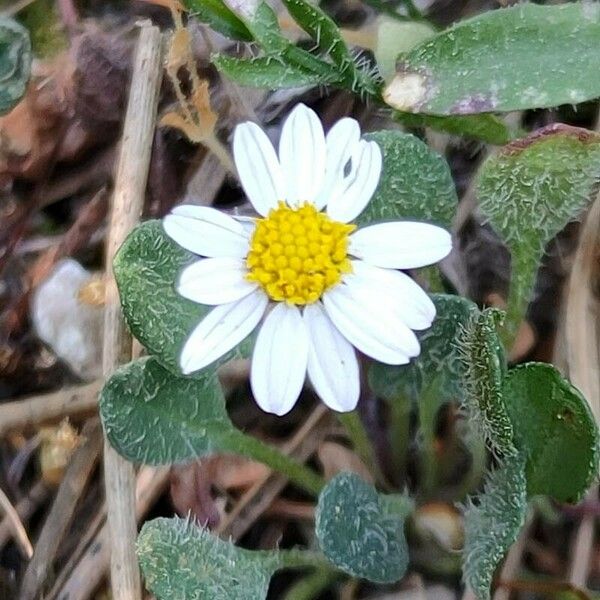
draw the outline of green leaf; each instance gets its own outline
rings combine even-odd
[[[213,370],[207,369],[195,377],[176,376],[161,366],[155,358],[147,357],[128,364],[117,370],[104,386],[100,398],[100,413],[107,436],[114,448],[130,461],[159,465],[185,462],[217,452],[239,454],[263,463],[282,473],[291,481],[313,494],[318,494],[324,484],[320,476],[307,467],[257,439],[234,428],[226,413],[222,392]]]
[[[464,404],[467,414],[475,426],[482,432],[491,448],[496,452],[503,455],[510,455],[515,453],[513,442],[513,428],[503,396],[503,382],[506,371],[506,358],[497,334],[497,327],[502,323],[503,313],[495,309],[488,308],[473,317],[458,339],[460,357],[463,366]]]
[[[408,549],[404,533],[404,508],[398,510],[398,503],[378,494],[375,489],[353,473],[340,473],[330,480],[320,495],[316,512],[316,533],[321,549],[329,560],[337,567],[356,577],[364,578],[377,583],[389,583],[397,581],[404,575],[408,564]]]
[[[483,493],[479,495],[477,505],[469,502],[465,511],[465,540],[463,554],[463,579],[475,594],[478,600],[488,600],[490,596],[490,588],[495,570],[512,544],[517,538],[525,519],[527,509],[526,486],[523,459],[518,453],[505,458],[502,464],[491,473],[485,485]]]
[[[8,18],[0,18],[0,115],[8,112],[17,104],[24,94],[29,80],[32,56],[30,39],[27,30],[15,21]]]
[[[33,53],[37,56],[46,58],[51,57],[68,48],[69,42],[66,32],[58,13],[57,7],[53,0],[36,0],[19,13],[19,17],[22,24],[26,27],[30,34]]]
[[[397,111],[393,111],[393,118],[407,127],[427,127],[452,134],[473,138],[490,144],[499,145],[505,144],[515,137],[511,131],[500,119],[493,115],[487,114],[452,116],[439,116],[419,114]]]
[[[513,426],[515,445],[526,457],[527,490],[529,495],[545,494],[563,502],[576,502],[582,497],[598,474],[598,429],[593,415],[585,399],[578,390],[565,380],[552,365],[539,363],[527,363],[510,370],[504,382],[503,393]]]
[[[234,40],[247,41],[252,41],[252,36],[242,19],[229,8],[226,3],[221,0],[183,0],[183,3],[190,12],[190,14],[199,20],[210,25],[212,29]]]
[[[233,598],[237,600],[260,600],[266,598],[271,577],[280,566],[277,553],[265,551],[252,551],[239,548],[231,543],[220,539],[194,524],[190,520],[159,518],[144,524],[137,541],[137,553],[147,587],[160,600],[213,600]]]
[[[436,32],[432,25],[426,22],[410,21],[401,22],[392,17],[383,15],[377,18],[377,40],[374,53],[382,77],[387,81],[395,72],[396,59],[400,53],[408,51],[418,44],[433,36]]]
[[[339,81],[339,75],[333,67],[324,63],[331,73],[326,73],[324,68],[319,74],[297,66],[291,65],[274,56],[268,56],[249,59],[241,59],[220,55],[212,56],[212,61],[220,72],[240,85],[251,87],[262,87],[271,89],[290,88],[312,85],[323,85]]]
[[[222,435],[234,429],[225,410],[225,403],[220,384],[214,372],[205,371],[200,378],[174,377],[152,358],[147,357],[128,364],[118,369],[106,383],[100,395],[100,413],[106,434],[113,447],[122,455],[132,461],[155,465],[178,463],[214,453],[222,448]]]
[[[255,40],[268,55],[280,55],[291,43],[286,37],[282,35],[276,12],[265,2],[261,0],[258,4],[253,14],[246,19],[246,24]]]
[[[193,330],[213,307],[198,304],[184,298],[176,292],[175,284],[183,268],[199,258],[179,246],[166,235],[159,221],[147,221],[134,229],[116,255],[113,266],[125,318],[132,333],[162,364],[176,374],[180,374],[179,359],[183,345]],[[223,357],[209,368],[236,357],[248,356],[251,346],[250,337],[236,349]]]
[[[442,401],[462,398],[461,365],[456,345],[457,336],[469,322],[472,315],[478,311],[476,305],[470,300],[457,296],[434,293],[431,297],[436,307],[436,317],[431,327],[425,331],[416,333],[421,345],[421,353],[408,365],[394,366],[373,362],[369,369],[369,384],[376,394],[390,401],[405,397],[417,398],[424,383],[431,384],[435,378],[439,379],[437,387],[441,386]]]
[[[511,143],[484,164],[479,175],[478,186],[479,205],[483,213],[511,251],[511,277],[505,338],[507,345],[511,342],[524,315],[533,289],[537,270],[547,243],[587,206],[600,179],[600,135],[586,130],[558,124],[546,127],[525,138]]]
[[[366,139],[375,141],[380,146],[383,156],[383,168],[379,184],[372,199],[356,221],[359,226],[364,226],[380,221],[406,219],[431,222],[449,228],[457,206],[457,195],[448,165],[443,157],[433,151],[424,143],[412,135],[397,131],[381,131],[365,135]]]
[[[365,72],[358,68],[336,24],[318,5],[305,0],[282,0],[290,14],[300,27],[310,35],[317,45],[321,52],[329,56],[337,66],[337,70],[352,91],[365,92],[370,95],[378,94],[379,84]]]
[[[509,8],[494,10],[457,24],[418,46],[399,58],[396,76],[384,93],[385,101],[398,110],[439,115],[467,114],[514,111],[577,103],[600,97],[600,5],[589,2],[573,2],[557,6],[542,6],[526,3]]]

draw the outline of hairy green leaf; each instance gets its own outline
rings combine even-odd
[[[457,206],[457,197],[452,177],[448,165],[443,157],[432,150],[424,143],[414,136],[398,131],[381,131],[367,134],[364,138],[377,142],[383,154],[383,168],[379,184],[372,199],[356,221],[359,226],[365,226],[377,222],[404,219],[430,222],[449,228]]]
[[[414,48],[399,58],[395,77],[384,93],[385,101],[398,110],[439,115],[468,114],[520,110],[578,103],[600,96],[600,5],[589,2],[574,2],[556,6],[543,6],[527,3],[488,12],[457,24]]]
[[[341,35],[339,28],[331,18],[314,3],[304,0],[283,0],[284,4],[292,17],[312,38],[322,52],[330,57],[338,68],[338,72],[352,91],[365,92],[370,95],[374,95],[378,93],[379,84],[365,72],[359,69]]]
[[[222,540],[188,520],[160,518],[144,524],[137,541],[137,553],[147,587],[160,600],[216,600],[220,599],[259,600],[266,598],[271,577],[280,566],[277,552],[244,550],[229,542]]]
[[[222,435],[233,428],[226,412],[224,399],[220,384],[214,372],[206,371],[200,378],[175,377],[157,363],[155,359],[146,357],[123,366],[112,375],[105,385],[100,396],[100,412],[105,432],[113,447],[122,455],[132,461],[156,465],[185,462],[194,458],[210,454],[222,448]]]
[[[196,256],[179,246],[166,235],[159,221],[147,221],[134,229],[116,255],[113,266],[116,280],[118,285],[123,312],[128,325],[134,336],[173,373],[180,373],[179,358],[184,343],[193,330],[212,307],[198,304],[184,298],[176,292],[175,285],[183,268],[196,260]],[[250,337],[236,349],[220,359],[218,365],[230,359],[249,355],[251,344]]]
[[[185,462],[217,452],[239,454],[268,465],[311,493],[318,494],[324,484],[320,476],[310,469],[267,444],[234,428],[226,413],[222,392],[213,370],[208,368],[196,377],[175,376],[152,357],[147,357],[128,364],[117,370],[104,386],[100,400],[100,411],[104,427],[112,446],[122,455],[132,461],[159,465]]]
[[[437,378],[442,401],[462,398],[461,370],[462,366],[458,356],[457,339],[462,328],[466,327],[472,315],[477,312],[477,306],[472,302],[462,297],[435,293],[431,297],[436,307],[437,314],[432,326],[428,329],[417,333],[421,346],[421,353],[408,365],[394,366],[373,362],[369,369],[369,384],[376,394],[390,401],[408,397],[417,398],[423,386],[427,387]]]
[[[511,251],[511,286],[509,297],[505,341],[510,343],[525,312],[531,295],[537,270],[547,243],[587,206],[600,180],[600,135],[586,130],[562,125],[552,125],[508,145],[484,164],[479,175],[478,192],[480,209]]]
[[[223,0],[182,0],[185,6],[195,18],[209,25],[216,31],[234,40],[247,41],[252,41],[252,36],[242,19],[231,10]]]
[[[504,382],[503,393],[513,426],[515,444],[526,458],[527,491],[529,495],[545,494],[563,502],[576,502],[581,498],[598,475],[598,429],[593,415],[584,397],[549,364],[527,363],[510,370]]]
[[[483,493],[478,496],[477,504],[469,502],[465,511],[465,540],[463,554],[463,579],[475,594],[478,600],[488,600],[490,596],[490,586],[496,569],[507,551],[517,538],[526,516],[527,506],[526,484],[524,470],[524,458],[516,454],[505,457],[502,464],[493,471],[486,482]]]
[[[321,549],[329,560],[337,567],[352,575],[380,583],[390,583],[399,580],[405,573],[408,563],[408,549],[404,533],[404,521],[406,506],[378,494],[375,489],[353,473],[340,473],[330,480],[320,495],[316,512],[316,533]]]
[[[29,35],[26,29],[15,21],[8,18],[0,18],[0,115],[8,112],[17,104],[24,94],[29,80],[32,56],[31,45]]]
[[[497,334],[497,326],[502,323],[503,313],[495,309],[488,308],[478,314],[474,315],[460,336],[459,343],[459,350],[462,363],[464,388],[464,406],[469,417],[477,428],[482,432],[491,448],[503,455],[510,455],[515,453],[513,442],[513,428],[503,396],[503,382],[506,371],[506,361],[503,348]]]
[[[307,70],[303,67],[291,65],[275,56],[268,56],[249,59],[241,59],[220,55],[212,56],[212,61],[223,74],[240,85],[251,87],[262,87],[272,89],[289,88],[313,85],[323,85],[333,83],[339,80],[339,74],[333,66],[323,62],[323,67],[319,73]]]

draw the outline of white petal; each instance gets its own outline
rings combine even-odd
[[[242,225],[229,216],[213,208],[190,205],[182,205],[177,207],[163,219],[163,227],[168,236],[181,246],[190,251],[201,256],[214,257],[221,256],[242,258],[247,255],[249,247],[249,238]]]
[[[420,351],[419,343],[414,334],[403,322],[392,304],[381,298],[371,290],[349,284],[341,284],[324,293],[323,300],[326,311],[335,325],[349,342],[365,354],[383,363],[395,365],[408,363],[411,357],[417,356]]]
[[[285,199],[285,186],[281,168],[273,146],[267,136],[259,126],[251,122],[246,122],[237,126],[234,133],[233,148],[234,159],[242,186],[249,199],[258,213],[264,216],[268,214],[269,210],[277,206],[277,202]]]
[[[180,365],[183,373],[188,374],[198,370],[210,364],[233,348],[254,330],[265,312],[268,302],[268,298],[260,289],[236,302],[220,305],[214,308],[200,323],[193,331],[184,345],[180,359]]]
[[[177,290],[179,294],[195,302],[208,305],[215,305],[233,302],[246,296],[257,289],[258,285],[245,279],[247,271],[244,259],[222,257],[204,259],[194,262],[182,271],[178,284]]]
[[[327,213],[332,219],[346,223],[355,219],[364,209],[373,195],[379,183],[382,166],[382,156],[380,148],[376,142],[367,142],[363,140],[359,144],[352,159],[356,164],[356,170],[349,176],[345,188],[338,189],[336,194],[331,198],[327,206]]]
[[[447,231],[441,228],[427,223],[411,222],[387,222],[366,227],[357,231],[350,236],[349,253],[375,266],[399,269],[405,269],[416,268],[435,263],[442,259],[450,253],[452,246],[451,236]]]
[[[360,138],[360,127],[357,121],[351,118],[343,118],[335,123],[326,136],[326,162],[325,179],[315,203],[318,209],[322,209],[338,191],[346,187],[345,179],[350,174],[345,174],[345,168],[352,156]]]
[[[435,306],[429,297],[414,280],[402,272],[373,266],[362,261],[354,260],[352,264],[353,270],[352,274],[346,275],[344,279],[347,282],[354,280],[356,284],[372,290],[377,296],[384,298],[397,308],[398,313],[403,321],[410,329],[421,330],[429,328],[435,317],[436,311]]]
[[[353,347],[342,335],[333,324],[327,315],[321,303],[319,302],[304,307],[304,321],[307,327],[309,338],[308,375],[317,393],[326,405],[339,412],[353,411],[358,402],[360,390],[359,369],[357,357]]]
[[[308,335],[298,307],[278,303],[266,318],[258,334],[252,358],[251,373],[251,385],[256,402],[264,411],[281,416],[290,411],[300,395],[306,375],[308,356]]]
[[[293,207],[303,202],[314,202],[321,187],[324,179],[326,150],[325,138],[322,125],[316,113],[303,104],[299,104],[291,113],[283,125],[279,146],[279,156],[287,187],[287,194],[286,199],[289,205]]]
[[[248,238],[251,238],[254,232],[256,227],[256,223],[257,219],[253,217],[234,215],[233,217],[243,228]]]

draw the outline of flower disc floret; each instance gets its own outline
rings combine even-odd
[[[271,210],[267,217],[257,220],[246,262],[248,270],[247,279],[260,285],[272,300],[297,305],[304,305],[316,302],[324,292],[341,281],[342,275],[353,271],[348,256],[348,237],[356,226],[334,221],[324,213],[318,211],[313,204],[306,203],[298,208],[292,208],[280,201],[277,208]]]

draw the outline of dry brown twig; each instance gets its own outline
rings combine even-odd
[[[21,522],[26,522],[31,516],[46,500],[50,494],[50,490],[44,481],[40,480],[34,484],[23,498],[16,504],[15,509],[18,516]],[[11,517],[5,516],[0,522],[0,551],[4,546],[13,536],[13,527]]]
[[[20,594],[21,600],[33,600],[38,597],[45,583],[52,566],[61,542],[65,535],[73,517],[77,503],[82,495],[93,472],[102,448],[102,432],[99,420],[97,418],[88,422],[84,428],[82,434],[84,441],[74,454],[59,488],[50,511],[37,541],[34,554],[27,568],[22,582]]]
[[[136,49],[132,79],[117,170],[107,245],[106,268],[106,298],[104,332],[103,371],[105,376],[109,377],[119,364],[132,360],[132,340],[121,315],[118,291],[112,273],[113,258],[128,234],[138,221],[144,202],[162,73],[162,37],[159,29],[145,22],[141,27]],[[137,533],[135,517],[135,478],[133,465],[124,459],[105,441],[104,463],[105,469],[105,485],[109,527],[111,534],[111,583],[113,598],[117,600],[139,600],[141,596],[141,584],[135,549],[135,541]]]
[[[33,548],[22,522],[17,511],[4,491],[0,488],[0,507],[4,512],[14,535],[14,538],[24,555],[29,559],[33,554]]]
[[[73,554],[74,558],[57,577],[57,582],[45,600],[57,600],[61,599],[78,600],[88,600],[103,580],[109,567],[111,548],[108,538],[108,527],[105,521],[107,508],[103,507],[98,515],[90,525],[89,535],[85,535],[81,543]],[[170,469],[166,467],[157,468],[144,466],[139,471],[136,478],[135,493],[135,521],[140,522],[168,485]]]
[[[97,410],[97,397],[102,385],[102,381],[96,381],[91,383],[55,392],[28,397],[21,400],[10,401],[0,405],[0,438],[12,430],[26,430],[44,423],[61,420],[65,417],[71,417],[91,414]]]

